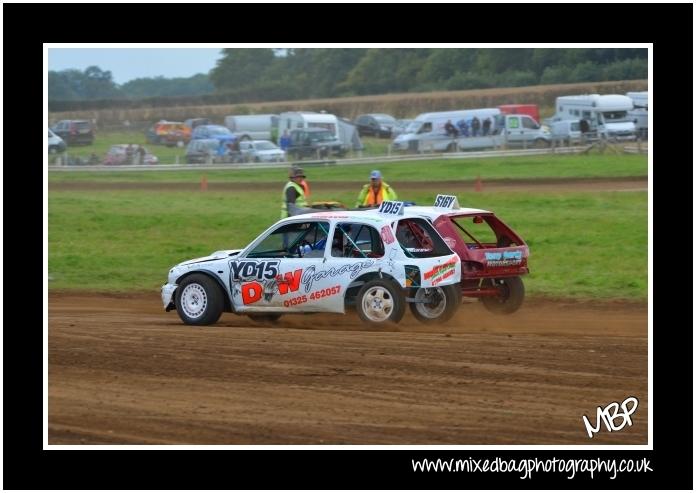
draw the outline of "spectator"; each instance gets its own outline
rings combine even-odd
[[[447,121],[444,127],[445,131],[447,135],[453,137],[451,138],[456,138],[458,135],[458,131],[456,127],[452,124],[451,120],[447,120]]]
[[[490,130],[491,124],[492,123],[490,118],[488,117],[483,121],[483,125],[482,127],[483,133],[481,134],[485,136],[488,135]]]
[[[306,177],[302,168],[292,167],[289,172],[289,180],[284,187],[282,195],[281,219],[290,216],[299,214],[298,208],[307,208],[308,206],[304,189],[301,184]]]
[[[132,144],[128,144],[127,148],[126,149],[126,163],[129,164],[134,164],[135,149]]]
[[[465,119],[463,119],[459,121],[458,120],[457,125],[459,128],[460,133],[465,137],[469,137],[469,127]]]
[[[472,121],[471,128],[472,132],[472,136],[475,137],[477,136],[481,125],[479,119],[475,116]]]
[[[397,194],[388,184],[382,181],[382,176],[379,170],[373,170],[370,175],[370,183],[363,186],[356,203],[356,207],[373,207],[378,206],[384,201],[388,201],[397,200]]]
[[[284,130],[283,134],[280,138],[279,142],[279,146],[283,151],[287,151],[288,147],[291,145],[291,139],[287,129],[285,130]]]
[[[581,134],[581,138],[583,145],[587,140],[588,134],[590,130],[589,126],[589,122],[585,119],[581,119],[579,123],[580,130]]]
[[[142,145],[139,145],[137,149],[138,163],[140,165],[144,164],[145,157],[146,153],[146,151]]]
[[[240,140],[236,138],[234,140],[227,142],[226,147],[227,145],[227,153],[229,157],[229,162],[243,162],[240,145]]]

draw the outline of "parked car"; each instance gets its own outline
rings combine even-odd
[[[191,140],[191,128],[187,126],[182,122],[174,122],[161,120],[154,125],[147,132],[146,136],[148,143],[155,144],[161,144],[169,146],[174,146],[181,142],[185,144]]]
[[[358,130],[360,136],[373,136],[383,138],[390,138],[392,135],[392,130],[396,123],[396,119],[392,116],[387,114],[365,114],[357,117],[354,122]]]
[[[207,118],[194,118],[190,119],[186,119],[184,122],[184,125],[191,129],[194,129],[198,126],[203,125],[207,125],[211,124],[210,120]]]
[[[80,144],[91,145],[94,140],[94,132],[91,123],[86,120],[61,120],[50,129],[65,142],[67,146]]]
[[[234,136],[230,137],[224,137],[218,134],[218,138],[206,139],[198,139],[190,141],[186,151],[186,160],[187,164],[209,164],[232,163],[240,163],[244,162],[242,154],[239,150],[238,143],[238,138]]]
[[[402,202],[383,202],[379,210],[306,213],[281,219],[243,249],[215,251],[210,256],[184,261],[169,269],[166,283],[161,287],[161,298],[165,311],[175,310],[186,325],[209,325],[217,322],[223,311],[248,316],[258,322],[274,322],[284,314],[313,313],[344,313],[348,307],[354,307],[364,323],[381,327],[401,321],[407,305],[418,320],[427,324],[444,323],[455,314],[461,303],[460,281],[462,268],[459,256],[449,247],[428,220],[408,212]]]
[[[50,129],[48,129],[48,153],[50,154],[61,153],[65,151],[67,146],[66,145],[62,138],[57,135]]]
[[[291,143],[287,150],[287,157],[293,159],[301,159],[304,157],[319,158],[323,158],[334,155],[341,157],[345,155],[348,150],[341,142],[331,131],[323,128],[306,128],[304,129],[295,129],[290,132]]]
[[[245,162],[279,162],[286,161],[286,153],[273,143],[267,140],[253,140],[255,141],[242,140],[239,144],[240,150]]]
[[[217,155],[220,142],[216,139],[197,139],[195,140],[191,140],[188,145],[186,151],[186,164],[201,164],[212,163]]]
[[[582,144],[582,134],[580,130],[580,120],[563,120],[554,122],[550,125],[552,138],[555,141],[569,146],[575,144]]]
[[[206,139],[212,139],[216,138],[221,137],[225,138],[234,137],[234,134],[226,127],[219,125],[200,125],[193,129],[191,140]]]
[[[138,152],[138,146],[132,146],[132,153],[129,157],[128,149],[129,145],[123,144],[112,145],[102,162],[105,165],[118,165],[137,164],[139,159]],[[145,153],[143,161],[143,164],[158,164],[159,161],[157,157],[151,154],[145,148]]]
[[[396,138],[399,134],[405,133],[406,129],[414,120],[404,119],[397,120],[392,128],[392,138]]]

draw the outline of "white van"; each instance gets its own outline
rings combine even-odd
[[[463,150],[487,149],[501,147],[548,147],[551,143],[551,135],[530,116],[522,114],[512,114],[504,115],[497,107],[447,112],[421,114],[392,143],[393,149],[414,152],[432,151],[437,152]],[[448,135],[444,126],[449,120],[457,130],[457,136]]]
[[[627,97],[631,98],[634,104],[634,109],[627,114],[635,121],[637,135],[642,139],[647,139],[648,133],[648,91],[643,91],[641,92],[630,92],[626,93]]]
[[[335,115],[326,113],[306,112],[284,112],[279,115],[278,120],[278,137],[282,136],[286,129],[289,134],[293,129],[316,128],[323,128],[329,130],[337,139],[341,139],[339,128],[338,119]]]
[[[613,139],[635,139],[636,125],[628,113],[633,110],[633,102],[629,97],[621,95],[609,95],[589,94],[587,95],[565,96],[556,98],[556,114],[551,118],[549,123],[565,120],[586,119],[589,123],[590,131],[595,132],[601,137]]]
[[[225,126],[231,130],[234,134],[240,137],[240,140],[273,140],[273,129],[277,127],[278,115],[272,114],[262,114],[258,115],[234,115],[226,116],[224,122]]]
[[[48,131],[48,153],[53,154],[63,152],[66,150],[66,145],[62,138],[57,135],[49,128]]]
[[[551,129],[552,139],[558,143],[567,145],[568,146],[582,143],[582,134],[580,130],[580,120],[562,120],[551,123]]]
[[[456,140],[447,134],[444,128],[448,120],[456,126],[459,121],[471,120],[476,116],[481,123],[487,118],[494,120],[496,116],[501,114],[500,109],[490,108],[482,109],[464,110],[441,112],[424,113],[417,116],[414,121],[407,126],[404,132],[397,136],[392,143],[392,148],[397,151],[423,152],[428,151],[439,152],[456,150],[457,146]]]

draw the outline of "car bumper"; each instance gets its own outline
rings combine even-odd
[[[174,308],[174,302],[173,295],[178,285],[174,284],[167,283],[162,286],[161,290],[161,294],[163,305],[166,311],[168,311]]]

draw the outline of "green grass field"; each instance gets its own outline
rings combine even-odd
[[[218,249],[242,247],[279,218],[279,197],[253,193],[115,191],[85,192],[51,191],[48,198],[49,288],[54,289],[105,291],[158,290],[171,266],[186,259],[206,255]],[[525,238],[531,249],[530,265],[531,273],[526,280],[528,294],[559,297],[624,299],[645,301],[647,297],[647,192],[604,192],[597,193],[540,194],[520,193],[480,193],[475,206],[494,211]],[[412,198],[420,204],[432,203],[435,193],[422,193]],[[354,190],[336,194],[335,199],[349,203],[354,199]],[[358,172],[349,167],[351,175]]]
[[[472,180],[479,176],[483,179],[557,178],[571,178],[648,176],[648,161],[646,155],[538,155],[534,156],[470,159],[440,159],[412,162],[407,161],[388,163],[342,166],[330,165],[303,165],[309,181],[347,181],[366,182],[371,170],[377,168],[381,170],[386,181]],[[186,171],[178,170],[156,171],[61,171],[49,172],[49,183],[73,181],[156,182],[198,182],[204,172],[209,182],[285,182],[287,175],[284,169],[231,170]]]
[[[185,163],[186,146],[182,147],[149,144],[146,139],[144,131],[109,131],[101,132],[97,131],[92,145],[75,145],[68,148],[67,155],[87,159],[94,152],[101,160],[113,144],[126,144],[143,145],[151,153],[159,158],[160,163],[166,164]],[[365,148],[362,152],[363,157],[386,155],[391,139],[382,139],[367,137],[361,139]],[[54,162],[56,156],[51,156],[50,163]],[[358,156],[352,154],[348,157]]]

